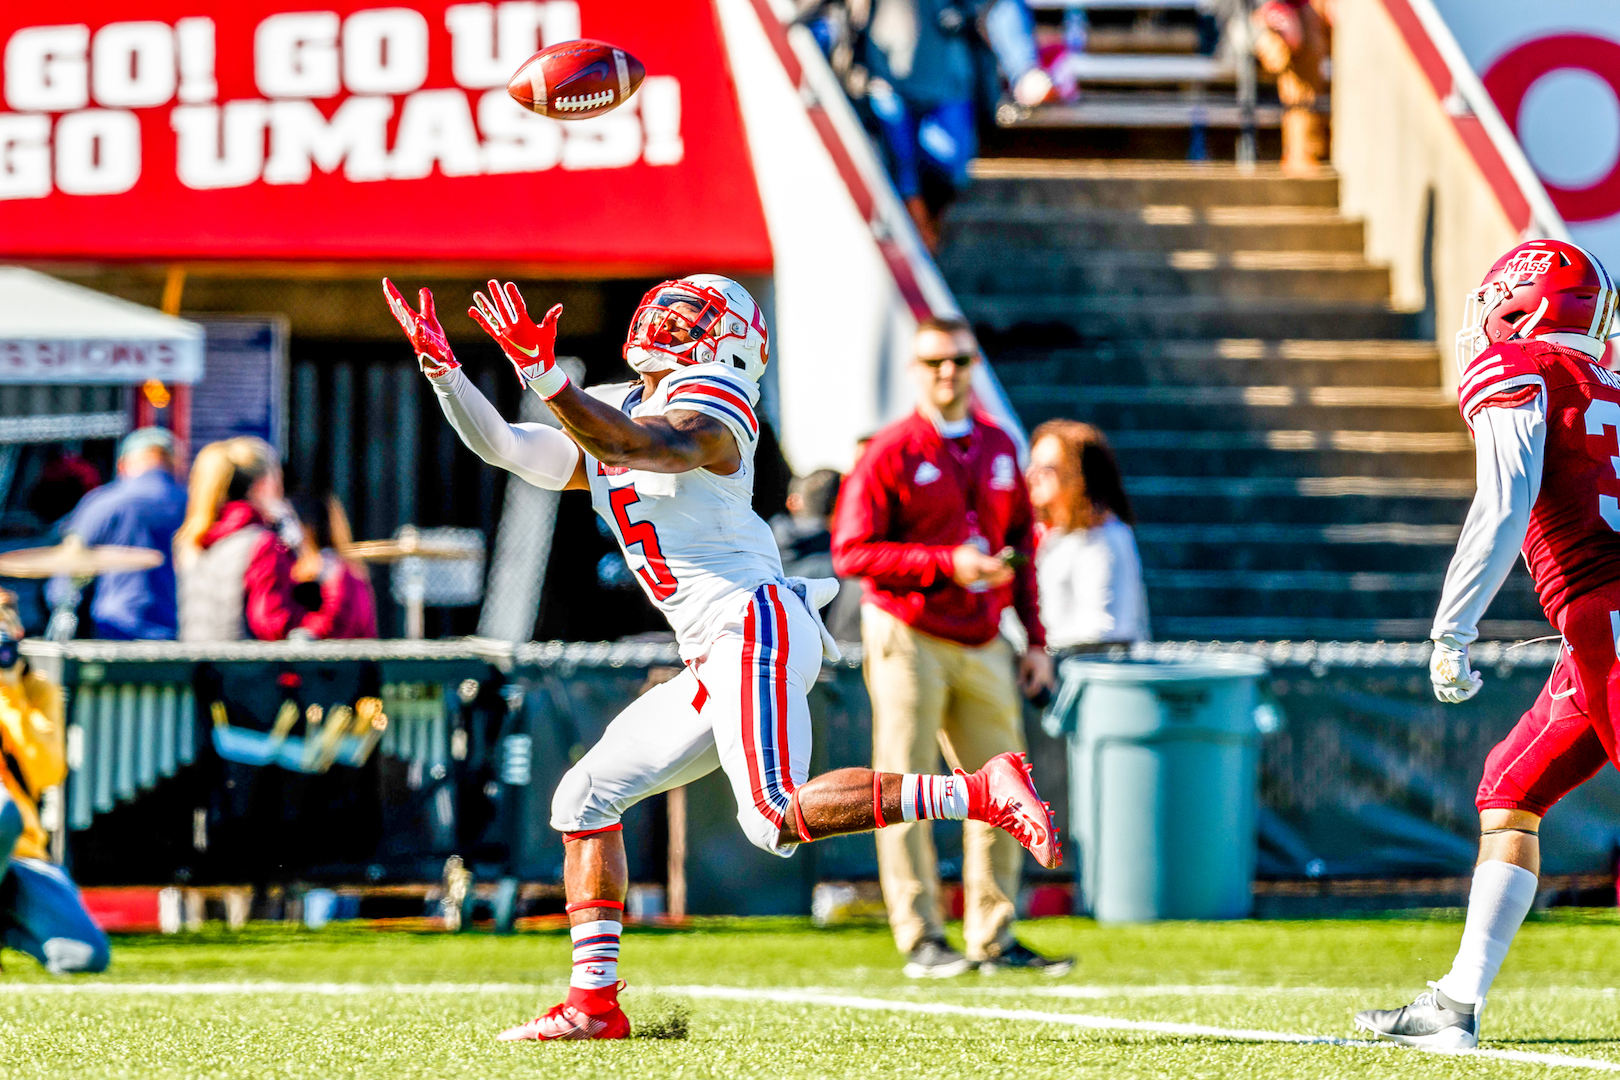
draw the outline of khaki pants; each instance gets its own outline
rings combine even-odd
[[[880,772],[937,773],[941,754],[949,766],[973,772],[998,753],[1023,750],[1022,716],[1012,647],[1002,638],[977,649],[926,636],[872,605],[862,606],[865,678],[873,706],[874,768]],[[997,955],[1009,945],[1024,850],[1011,836],[982,822],[963,822],[964,934],[968,959],[980,960]],[[881,883],[897,947],[905,954],[927,937],[944,937],[938,871],[930,823],[916,822],[891,825],[875,834]]]

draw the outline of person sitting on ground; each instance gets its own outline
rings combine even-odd
[[[87,912],[72,879],[49,858],[47,833],[40,822],[39,805],[46,790],[64,782],[67,776],[62,693],[54,683],[31,669],[20,653],[23,630],[11,592],[0,589],[0,897],[0,939],[5,946],[30,955],[54,974],[104,971],[110,960],[109,940]]]
[[[346,559],[341,552],[353,542],[351,527],[341,503],[333,495],[319,496],[301,492],[290,501],[304,532],[293,574],[300,599],[305,589],[315,593],[304,606],[312,610],[303,627],[320,639],[377,638],[376,603],[366,565]]]
[[[207,445],[198,454],[192,468],[186,517],[174,538],[174,556],[178,579],[180,641],[215,641],[254,638],[270,640],[314,635],[303,627],[311,614],[293,599],[293,546],[302,544],[301,530],[284,500],[281,473],[272,448],[261,439],[240,437]]]
[[[96,580],[90,608],[93,632],[81,636],[118,640],[174,640],[178,630],[176,583],[171,551],[174,534],[185,516],[186,492],[175,480],[175,440],[171,431],[148,426],[130,433],[121,444],[117,462],[117,479],[87,494],[72,513],[65,531],[91,546],[109,544],[158,550],[165,557],[162,565],[146,570],[105,574]]]
[[[1044,530],[1035,557],[1041,614],[1047,630],[1048,644],[1055,651],[1072,650],[1101,643],[1142,641],[1151,638],[1140,560],[1132,529],[1134,517],[1115,456],[1101,430],[1073,420],[1051,420],[1038,426],[1033,434],[1027,478],[1032,506]]]

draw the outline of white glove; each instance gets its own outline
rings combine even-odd
[[[1459,703],[1469,700],[1479,692],[1483,683],[1482,678],[1470,668],[1467,645],[1460,645],[1447,635],[1435,640],[1430,663],[1431,682],[1437,699],[1446,703]]]

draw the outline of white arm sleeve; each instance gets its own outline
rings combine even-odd
[[[529,423],[509,424],[457,367],[441,377],[429,378],[445,416],[464,443],[486,463],[505,469],[536,487],[552,490],[562,490],[572,477],[580,455],[579,447],[561,431],[545,425]]]
[[[1517,559],[1527,531],[1531,509],[1539,494],[1545,445],[1545,393],[1518,407],[1487,407],[1476,413],[1473,423],[1476,444],[1477,490],[1446,577],[1431,637],[1450,636],[1461,646],[1473,642],[1478,636],[1478,623]]]

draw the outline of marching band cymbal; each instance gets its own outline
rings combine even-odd
[[[153,549],[112,545],[86,546],[75,537],[57,546],[22,549],[0,553],[0,576],[22,578],[46,578],[58,576],[89,578],[111,573],[140,571],[159,567],[164,561],[163,553]]]

